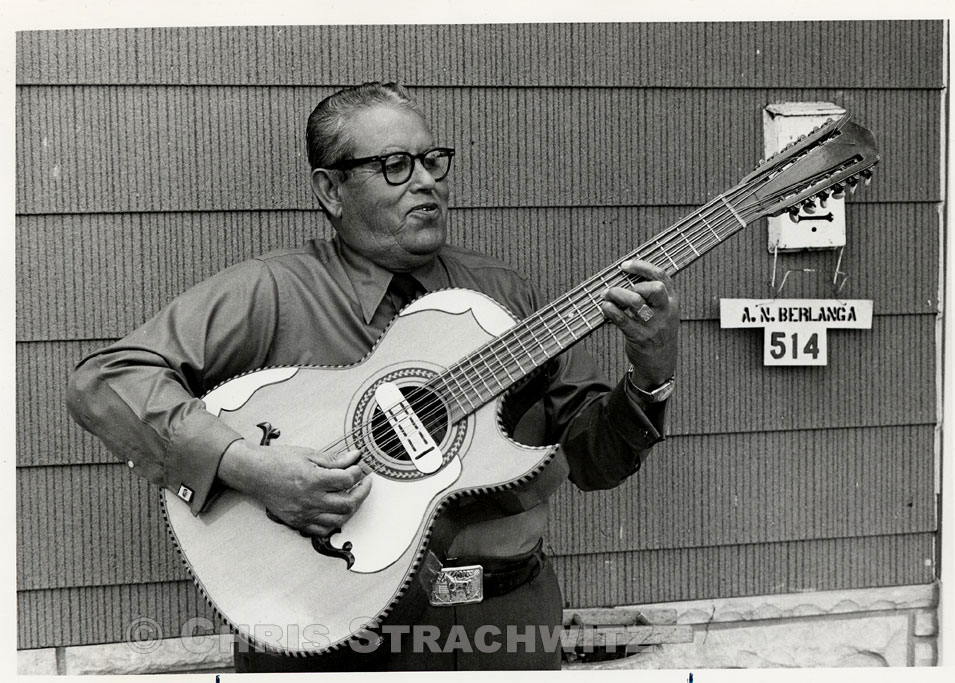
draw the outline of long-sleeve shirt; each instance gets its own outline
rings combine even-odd
[[[194,286],[125,338],[82,359],[71,378],[67,401],[73,418],[139,474],[181,496],[198,515],[210,505],[219,483],[215,476],[224,451],[241,436],[206,410],[200,397],[222,382],[250,370],[283,365],[349,365],[365,357],[398,310],[387,289],[393,275],[336,239],[308,241],[303,247],[275,251],[236,265]],[[657,407],[644,413],[628,396],[622,380],[614,389],[601,378],[590,355],[576,345],[546,366],[542,381],[534,382],[544,394],[532,396],[513,433],[528,445],[562,444],[555,458],[530,483],[494,498],[467,503],[497,508],[461,529],[448,554],[460,557],[507,557],[531,550],[546,526],[546,500],[567,477],[584,490],[614,487],[639,467],[651,445],[662,437],[664,409]],[[521,274],[495,259],[448,245],[429,263],[411,273],[428,291],[457,286],[479,291],[500,302],[521,320],[541,308],[537,292]]]

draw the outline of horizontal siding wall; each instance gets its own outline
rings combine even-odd
[[[119,337],[149,318],[178,293],[224,268],[280,244],[297,245],[314,236],[328,236],[331,230],[317,211],[226,212],[20,216],[16,223],[17,340],[26,341],[53,339],[103,339]],[[499,257],[531,277],[549,300],[565,292],[694,210],[689,206],[660,207],[553,208],[535,209],[456,209],[451,212],[451,239],[457,244]],[[830,297],[837,293],[831,284],[837,267],[849,276],[844,293],[875,300],[875,314],[934,313],[938,304],[938,209],[931,203],[851,203],[847,206],[849,242],[840,262],[837,250],[784,256],[777,262],[776,288],[790,270],[780,297]],[[677,275],[684,319],[719,319],[719,298],[772,296],[773,260],[767,256],[766,221],[759,221]]]
[[[152,634],[155,627],[163,637],[182,637],[212,631],[228,633],[209,604],[187,579],[173,582],[136,584],[28,591],[18,593],[17,607],[18,621],[18,647],[22,649],[115,642],[129,639],[143,632]],[[214,624],[213,629],[204,628],[210,621]]]
[[[941,133],[937,90],[619,89],[417,88],[438,140],[461,151],[454,159],[453,204],[460,207],[533,206],[699,205],[735,184],[762,156],[762,109],[768,102],[830,100],[844,107],[876,135],[884,161],[877,169],[877,182],[858,195],[861,202],[936,200],[940,194],[940,166],[925,150],[938,146]],[[316,209],[309,189],[303,125],[316,102],[331,92],[329,88],[223,87],[36,86],[19,88],[17,100],[17,210],[18,214],[110,212],[252,210],[280,208]]]
[[[943,82],[943,65],[937,56],[943,35],[942,22],[818,22],[639,24],[567,24],[399,26],[318,26],[104,30],[20,33],[17,42],[17,82],[21,84],[105,83],[130,85],[177,83],[185,84],[342,85],[398,75],[406,82],[461,86],[509,85],[531,87],[580,86],[582,82],[603,86],[728,88],[737,87],[846,87],[939,88]]]
[[[840,539],[821,539],[812,541],[742,546],[717,546],[701,549],[684,549],[557,557],[555,563],[567,605],[609,606],[739,595],[756,595],[876,586],[929,583],[935,578],[934,534],[914,534],[901,536]]]
[[[308,189],[303,124],[314,103],[343,84],[390,77],[411,86],[440,141],[457,148],[452,177],[451,240],[508,261],[538,283],[545,298],[557,296],[735,183],[762,155],[762,107],[776,101],[833,101],[874,132],[883,157],[872,184],[849,200],[846,250],[780,256],[774,270],[762,220],[677,276],[685,321],[678,393],[668,412],[669,434],[639,474],[614,491],[583,494],[567,484],[552,500],[547,542],[570,607],[929,582],[935,578],[935,436],[943,107],[942,22],[830,22],[161,28],[20,33],[17,37],[16,162],[18,648],[122,641],[138,617],[153,619],[167,636],[178,636],[191,617],[215,618],[189,579],[163,525],[157,489],[136,477],[66,415],[63,393],[71,367],[84,355],[125,334],[190,285],[253,254],[331,234]],[[876,307],[872,330],[831,330],[827,368],[763,368],[761,332],[719,328],[719,299],[769,297],[785,275],[784,298],[872,298]],[[608,328],[585,343],[606,373],[618,377],[626,365],[621,340]],[[831,285],[837,266],[849,277],[839,293]]]

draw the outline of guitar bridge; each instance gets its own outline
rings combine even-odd
[[[384,382],[375,389],[375,399],[414,467],[423,474],[432,474],[440,469],[443,459],[438,446],[400,390],[394,383]]]

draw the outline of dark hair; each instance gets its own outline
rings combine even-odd
[[[375,81],[340,90],[322,100],[314,109],[308,119],[306,131],[306,140],[308,160],[312,169],[323,168],[342,160],[352,153],[355,143],[346,133],[347,120],[357,111],[364,108],[380,105],[388,105],[405,108],[420,114],[409,92],[402,86],[392,82],[384,83]]]

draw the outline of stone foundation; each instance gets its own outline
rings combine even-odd
[[[628,655],[609,660],[597,653],[570,654],[566,669],[703,669],[716,668],[934,666],[937,662],[938,622],[938,585],[924,585],[720,599],[630,606],[607,609],[565,610],[565,650],[581,643],[610,642],[612,634],[621,634],[616,643],[628,643]],[[204,638],[163,640],[151,652],[138,652],[125,643],[27,650],[18,652],[19,674],[106,674],[232,671],[231,636],[209,636]]]
[[[573,669],[696,669],[715,668],[933,666],[937,664],[938,621],[937,616],[938,584],[709,600],[634,606],[629,608],[651,615],[665,609],[676,611],[671,623],[693,627],[693,641],[655,644],[626,658],[590,664],[574,662],[566,667]]]

